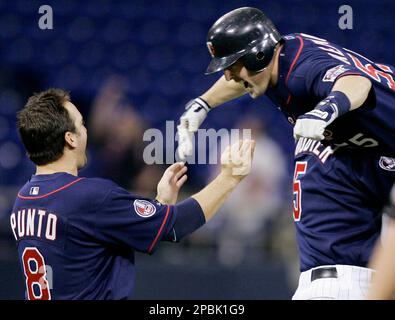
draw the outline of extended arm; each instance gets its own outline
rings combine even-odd
[[[192,198],[198,202],[203,212],[206,221],[212,217],[213,215],[224,202],[230,192],[234,189],[244,176],[245,175],[237,175],[235,176],[222,170],[220,174],[208,185],[198,193],[193,195]],[[179,191],[187,179],[187,168],[184,163],[178,162],[167,168],[157,186],[157,195],[155,199],[162,204],[169,205],[175,205],[177,201]]]
[[[250,173],[251,166],[255,145],[255,140],[241,140],[226,149],[221,156],[221,172],[214,181],[204,189],[191,197],[197,200],[202,208],[207,220],[211,218],[223,203],[232,190]]]
[[[161,240],[178,241],[196,230],[214,215],[230,193],[236,186],[250,171],[250,164],[252,160],[252,154],[255,143],[250,140],[243,140],[243,143],[234,146],[236,156],[232,158],[227,162],[221,160],[221,173],[205,188],[190,198],[175,204],[179,189],[186,180],[186,166],[180,162],[169,167],[166,171],[158,186],[158,194],[155,201],[136,196],[111,182],[104,182],[103,188],[110,191],[99,194],[105,198],[98,200],[99,204],[92,207],[89,217],[92,217],[92,232],[99,241],[116,246],[120,245],[125,249],[125,245],[142,252],[153,253]]]
[[[363,76],[353,75],[349,75],[340,78],[336,81],[329,95],[324,99],[311,111],[299,117],[294,128],[294,136],[296,140],[302,137],[318,140],[324,139],[324,134],[325,128],[331,124],[335,119],[352,110],[359,108],[367,99],[372,86],[371,81]]]
[[[233,190],[249,173],[255,146],[255,142],[251,140],[243,140],[227,148],[224,152],[221,158],[221,172],[214,180],[199,192],[193,195],[189,198],[175,205],[177,212],[177,219],[173,227],[176,238],[178,240],[191,233],[214,216],[229,195]]]
[[[344,93],[350,102],[350,107],[349,111],[354,110],[362,106],[368,97],[369,93],[371,89],[372,85],[371,81],[365,77],[356,75],[351,75],[342,77],[336,81],[333,87],[332,92],[337,91]]]
[[[180,118],[180,123],[177,128],[178,130],[178,154],[181,160],[185,160],[187,156],[192,155],[193,143],[192,144],[193,136],[207,116],[208,112],[213,108],[244,95],[246,92],[243,86],[233,80],[227,81],[223,75],[219,80],[216,81],[212,87],[199,97],[192,100],[187,103],[185,108],[186,110]]]
[[[207,102],[210,107],[214,108],[222,104],[235,99],[245,94],[246,92],[244,86],[240,83],[238,83],[233,80],[227,81],[224,76],[220,77],[215,84],[203,94],[200,97]]]

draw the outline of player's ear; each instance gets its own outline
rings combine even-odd
[[[66,145],[73,149],[77,147],[77,143],[76,136],[75,134],[69,131],[68,130],[65,134],[65,137]]]

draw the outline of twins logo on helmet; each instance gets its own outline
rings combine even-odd
[[[140,216],[144,218],[150,217],[150,216],[154,215],[156,211],[156,207],[151,203],[148,201],[139,199],[134,201],[134,208],[136,213]]]

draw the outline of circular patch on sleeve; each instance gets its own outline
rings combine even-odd
[[[380,159],[379,164],[380,167],[385,170],[390,171],[395,171],[395,158],[386,157],[382,156]]]
[[[145,218],[149,217],[155,214],[156,210],[156,208],[151,202],[144,200],[142,200],[138,199],[134,201],[134,209],[137,214],[142,217]]]

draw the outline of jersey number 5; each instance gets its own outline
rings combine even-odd
[[[302,197],[301,181],[299,180],[299,176],[305,174],[306,172],[307,166],[307,162],[301,162],[299,161],[295,163],[295,168],[293,182],[293,193],[294,197],[293,204],[293,217],[295,221],[299,221],[301,217],[302,211],[301,201]]]
[[[27,296],[28,300],[51,300],[50,290],[48,281],[46,277],[47,273],[45,262],[43,257],[36,247],[25,247],[22,257],[24,272],[26,279]]]

